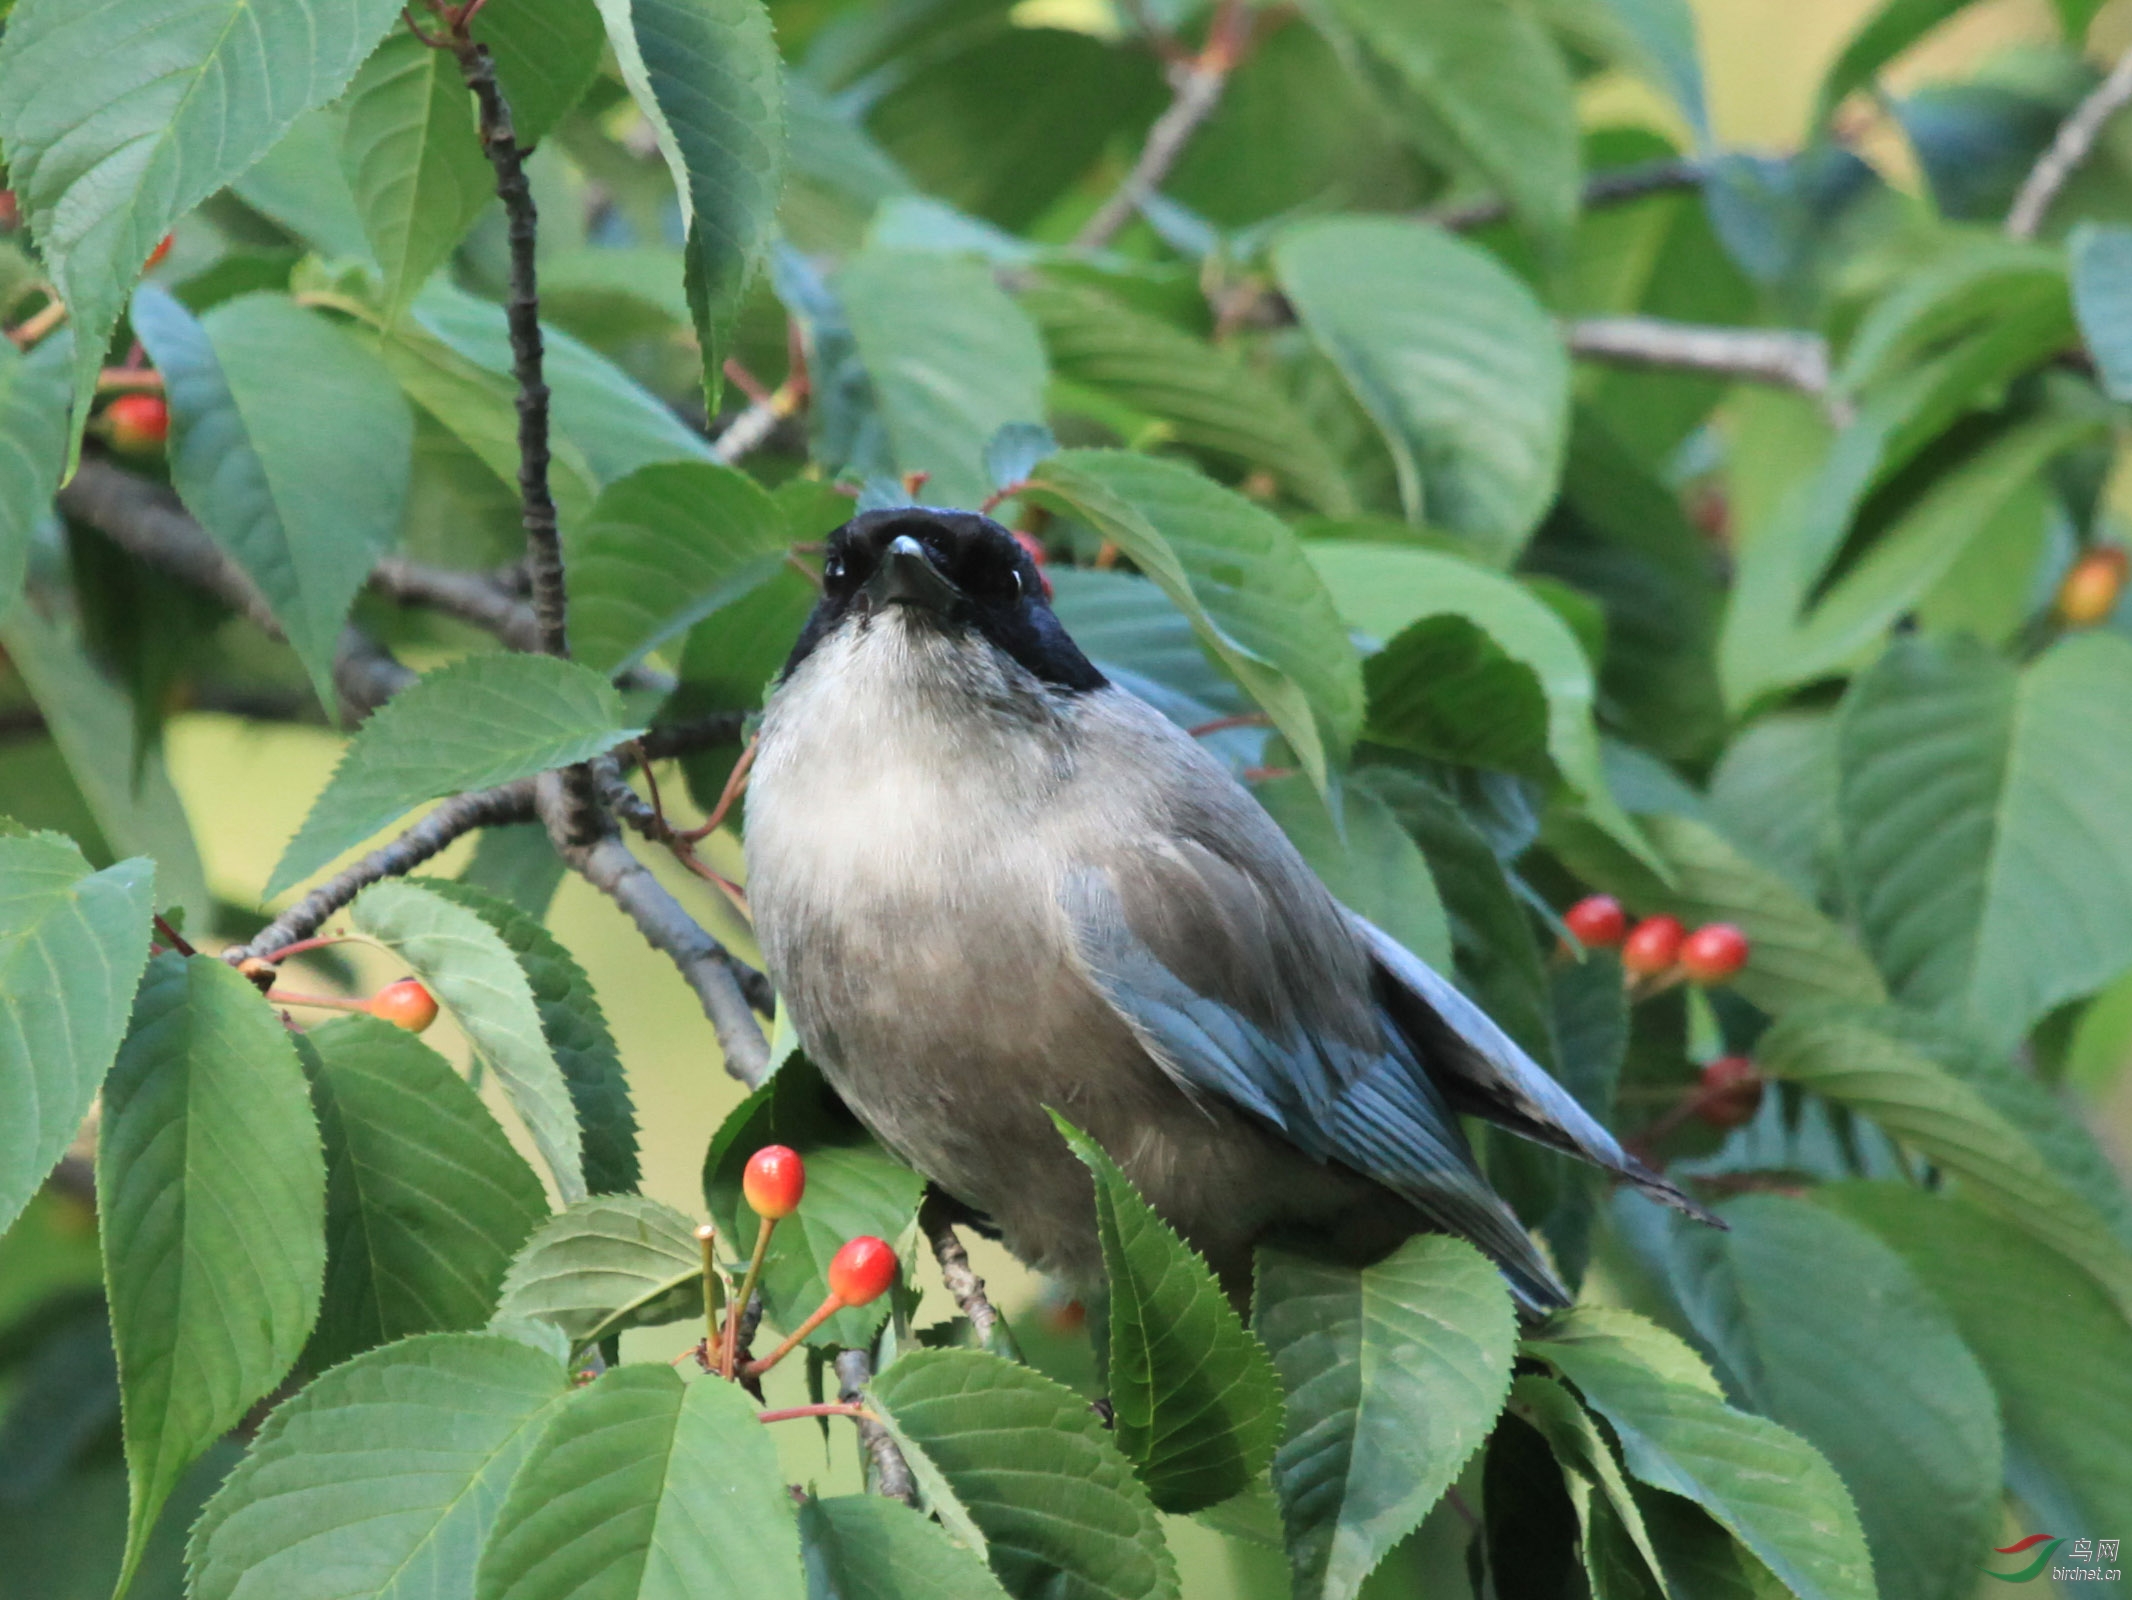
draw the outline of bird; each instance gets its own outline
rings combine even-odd
[[[1091,1136],[1244,1306],[1256,1248],[1272,1243],[1366,1266],[1418,1231],[1458,1234],[1491,1258],[1528,1321],[1570,1304],[1571,1295],[1510,1207],[1488,1184],[1459,1122],[1470,1115],[1589,1163],[1706,1222],[1717,1219],[1633,1156],[1447,978],[1333,897],[1251,793],[1186,730],[1104,675],[1078,648],[1051,607],[1037,565],[1007,528],[975,512],[902,506],[860,512],[827,539],[820,595],[766,701],[749,778],[744,837],[748,897],[767,971],[800,1042],[836,1094],[883,1145],[1035,1268],[1087,1293],[1104,1284],[1090,1175],[1058,1133],[1053,1111]]]

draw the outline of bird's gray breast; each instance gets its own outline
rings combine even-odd
[[[981,661],[940,660],[952,642],[876,624],[870,634],[849,630],[822,644],[772,699],[750,784],[747,835],[750,899],[771,977],[803,1042],[847,1102],[891,1148],[965,1201],[994,1215],[1032,1259],[1078,1253],[1034,1220],[1017,1229],[1014,1216],[1077,1216],[1086,1209],[1085,1180],[1048,1123],[1047,1103],[1067,1115],[1117,1120],[1109,1101],[1144,1099],[1136,1043],[1082,975],[1056,892],[1071,852],[1060,817],[1079,774],[1071,721],[1028,708],[984,712],[982,694],[942,704],[943,674],[994,670]]]

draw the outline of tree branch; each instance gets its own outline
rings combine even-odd
[[[1248,47],[1256,14],[1240,0],[1223,0],[1213,19],[1206,46],[1195,56],[1172,67],[1171,76],[1174,98],[1150,129],[1140,153],[1128,175],[1073,238],[1075,249],[1100,250],[1130,221],[1144,201],[1162,186],[1190,141],[1218,105],[1230,75]]]
[[[2107,122],[2132,99],[2132,49],[2127,49],[2105,77],[2060,125],[2052,142],[2025,179],[2006,217],[2005,232],[2013,238],[2028,239],[2037,234],[2051,207],[2076,170],[2086,161]]]
[[[286,638],[265,597],[242,568],[230,559],[168,489],[99,459],[88,456],[56,498],[60,511],[97,529],[127,553],[217,598],[277,642]],[[383,646],[352,624],[342,630],[332,675],[350,721],[358,721],[415,678]]]
[[[531,608],[483,573],[429,566],[398,556],[388,556],[379,561],[366,581],[373,592],[404,606],[416,606],[440,612],[488,632],[514,650],[536,652],[542,649],[540,626]]]
[[[916,1491],[910,1468],[886,1428],[878,1422],[862,1416],[857,1421],[858,1431],[870,1463],[869,1486],[878,1494],[910,1504],[915,1503]],[[847,1404],[864,1404],[864,1390],[873,1373],[867,1352],[848,1348],[839,1352],[833,1362],[839,1382],[839,1399]]]
[[[1819,335],[1787,330],[1689,324],[1642,316],[1611,316],[1577,319],[1566,324],[1563,333],[1575,356],[1633,366],[1663,367],[1786,386],[1825,400],[1831,390],[1828,345]]]
[[[1699,188],[1709,175],[1703,163],[1689,158],[1663,158],[1593,175],[1586,183],[1581,194],[1580,209],[1588,210],[1627,202],[1660,193]],[[1499,195],[1422,211],[1421,218],[1452,231],[1467,231],[1507,220],[1512,213],[1509,201]]]
[[[328,918],[348,905],[370,883],[410,872],[474,829],[536,820],[534,779],[523,779],[509,784],[462,794],[445,801],[384,846],[379,847],[289,907],[246,944],[223,952],[224,959],[235,965],[252,958],[272,960],[281,949],[315,935]]]
[[[987,1297],[984,1281],[974,1271],[966,1250],[954,1229],[947,1205],[937,1191],[929,1191],[919,1211],[919,1222],[929,1241],[948,1290],[971,1323],[980,1346],[989,1346],[999,1315]]]

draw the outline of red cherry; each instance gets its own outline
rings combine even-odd
[[[898,1263],[894,1252],[883,1240],[873,1236],[859,1236],[846,1242],[832,1259],[826,1275],[830,1294],[848,1306],[863,1306],[877,1298],[889,1288],[895,1277]]]
[[[1738,927],[1728,923],[1714,923],[1697,928],[1680,943],[1678,961],[1691,980],[1702,985],[1721,984],[1741,970],[1749,959],[1750,947],[1748,939]]]
[[[1628,929],[1627,917],[1618,900],[1611,896],[1600,894],[1586,897],[1570,907],[1563,915],[1565,925],[1578,942],[1588,948],[1608,948],[1621,943]]]
[[[145,273],[151,271],[167,257],[172,247],[174,235],[166,234],[146,259],[141,270]]]
[[[761,1218],[768,1220],[782,1219],[798,1209],[805,1191],[806,1177],[803,1159],[797,1151],[781,1145],[772,1145],[758,1150],[748,1160],[743,1173],[743,1192],[749,1206]]]
[[[2120,546],[2104,545],[2089,550],[2076,561],[2062,581],[2057,600],[2058,613],[2069,626],[2089,627],[2110,617],[2123,591],[2132,557]]]
[[[120,451],[132,454],[144,454],[159,450],[168,438],[170,423],[168,406],[162,397],[151,394],[124,394],[113,400],[103,412],[111,444]]]
[[[1030,533],[1017,530],[1011,536],[1037,567],[1040,580],[1047,600],[1053,597],[1053,583],[1045,569],[1048,562],[1048,556],[1042,544]]]
[[[1722,1130],[1739,1127],[1753,1118],[1762,1101],[1765,1081],[1751,1059],[1745,1056],[1734,1055],[1716,1058],[1701,1068],[1700,1090],[1694,1103],[1695,1114],[1709,1126]]]
[[[372,1015],[412,1032],[421,1033],[433,1023],[439,1012],[437,1000],[421,982],[413,978],[406,978],[384,986],[369,999],[368,1009]]]
[[[1622,947],[1621,958],[1624,969],[1632,975],[1647,976],[1664,972],[1674,964],[1685,934],[1684,925],[1675,917],[1663,915],[1641,921],[1627,935]]]

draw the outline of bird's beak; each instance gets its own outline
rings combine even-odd
[[[895,538],[882,554],[876,573],[861,590],[873,610],[880,610],[893,603],[909,603],[944,615],[963,599],[962,592],[935,568],[919,541],[907,534]]]

